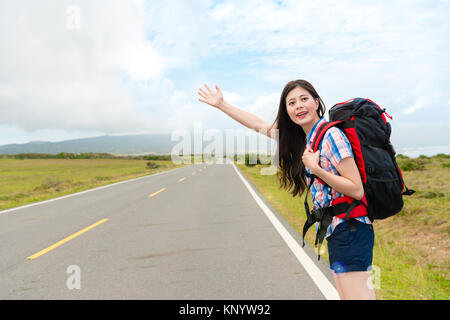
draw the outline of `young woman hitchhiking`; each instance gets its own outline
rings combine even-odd
[[[325,120],[324,116],[325,110],[324,103],[312,85],[303,79],[288,82],[281,93],[277,117],[273,124],[268,124],[257,116],[231,105],[224,100],[222,92],[216,84],[214,92],[205,83],[205,89],[200,88],[198,94],[202,97],[198,100],[219,109],[235,120],[247,127],[275,139],[275,130],[279,130],[278,151],[281,172],[280,183],[286,189],[294,196],[301,196],[311,181],[306,175],[314,175],[327,184],[330,188],[314,179],[310,189],[315,210],[327,207],[332,200],[345,195],[360,201],[364,195],[364,189],[349,141],[342,131],[335,127],[330,128],[325,134],[319,150],[313,154],[311,144],[318,129]],[[341,299],[376,299],[369,270],[371,269],[374,240],[374,229],[367,215],[347,220],[334,216],[326,230],[330,267]]]

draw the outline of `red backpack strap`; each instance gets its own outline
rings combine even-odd
[[[323,123],[318,129],[316,134],[313,140],[312,146],[313,152],[316,152],[317,151],[322,140],[327,130],[336,125],[344,121],[342,120],[338,120],[340,121],[327,122]]]
[[[342,120],[338,121],[330,122],[325,122],[319,127],[315,136],[313,140],[312,146],[313,152],[316,152],[319,148],[320,144],[323,139],[324,136],[328,129],[344,121]],[[326,186],[329,188],[332,188],[322,180],[314,175],[312,175],[317,181]],[[314,181],[311,181],[311,185],[312,183]],[[320,162],[319,165],[320,167]]]

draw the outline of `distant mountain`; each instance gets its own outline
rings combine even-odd
[[[272,140],[262,135],[259,136],[260,142],[258,148],[255,144],[256,140],[252,139],[252,145],[247,134],[258,135],[250,130],[246,131],[231,132],[229,137],[225,131],[219,131],[223,136],[216,138],[202,138],[206,140],[195,143],[199,136],[189,129],[187,137],[190,135],[190,141],[183,141],[179,135],[175,141],[171,140],[172,133],[133,135],[111,136],[108,135],[78,139],[67,140],[58,142],[38,141],[34,141],[23,144],[9,144],[0,146],[0,154],[6,154],[10,155],[24,153],[35,153],[56,154],[61,152],[74,153],[85,153],[89,152],[98,153],[107,153],[115,155],[138,155],[147,154],[170,155],[174,147],[178,144],[177,151],[184,148],[179,143],[191,145],[190,152],[194,152],[194,148],[204,150],[208,145],[207,153],[211,153],[212,149],[218,153],[224,152],[228,154],[252,152],[256,152],[259,147],[262,153],[267,147],[267,143]],[[216,150],[217,144],[222,140],[222,150]],[[243,139],[245,139],[244,144],[238,143]],[[233,137],[234,133],[238,136]]]
[[[129,154],[170,154],[172,149],[181,140],[171,141],[171,134],[148,134],[146,135],[103,136],[69,140],[57,142],[39,141],[35,141],[23,144],[10,144],[0,146],[0,154],[38,153],[56,154],[62,152],[78,153],[91,152],[118,154],[126,155]]]

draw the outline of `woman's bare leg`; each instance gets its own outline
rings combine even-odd
[[[341,285],[339,280],[340,280],[339,276],[332,270],[332,272],[336,287],[339,294],[341,300],[345,300],[345,297],[342,290]]]
[[[338,287],[338,291],[342,299],[349,300],[376,300],[376,297],[374,289],[372,285],[372,281],[370,272],[364,271],[359,272],[349,272],[336,274],[332,273],[335,278],[335,281]]]

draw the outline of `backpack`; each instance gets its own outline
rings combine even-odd
[[[329,207],[323,208],[310,212],[307,200],[309,190],[315,179],[332,190],[326,183],[316,176],[305,171],[305,175],[310,178],[304,204],[307,217],[303,230],[303,246],[305,245],[304,238],[307,231],[315,222],[320,222],[316,237],[315,245],[321,245],[327,229],[333,217],[337,216],[346,220],[353,218],[367,215],[372,222],[376,219],[385,219],[401,211],[403,207],[403,195],[412,195],[415,191],[407,188],[403,180],[403,176],[395,158],[395,151],[390,141],[391,127],[387,121],[385,115],[392,119],[381,107],[371,100],[362,98],[356,98],[336,104],[329,110],[329,121],[319,127],[312,144],[313,153],[319,150],[323,138],[327,130],[333,126],[339,128],[347,137],[351,145],[354,156],[362,181],[364,189],[364,196],[360,201],[347,196],[334,199]]]

